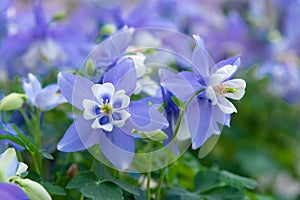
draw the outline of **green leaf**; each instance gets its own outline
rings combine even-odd
[[[221,200],[219,199],[226,200],[243,200],[245,196],[244,192],[236,188],[234,188],[230,186],[226,186],[222,187],[218,187],[210,190],[200,195],[203,196],[205,199],[210,200]]]
[[[243,177],[226,171],[221,171],[220,176],[221,180],[227,184],[225,185],[229,185],[235,187],[244,187],[250,189],[255,189],[257,185],[257,182],[255,180],[248,178]]]
[[[67,185],[66,188],[68,189],[72,189],[81,188],[85,186],[86,184],[97,181],[97,179],[94,174],[95,173],[93,173],[89,171],[85,172],[83,172],[78,175],[71,180]]]
[[[104,180],[108,180],[112,178],[111,176],[104,165],[99,162],[95,162],[93,166],[94,168],[94,172],[96,176],[100,181]]]
[[[123,193],[121,189],[119,187],[112,183],[108,182],[100,183],[102,184],[95,182],[91,182],[87,184],[81,189],[82,194],[85,196],[94,200],[122,200],[124,199],[122,195]]]
[[[115,184],[124,190],[130,193],[137,195],[139,195],[140,192],[139,192],[138,188],[132,185],[131,184],[119,179],[111,179],[107,181],[114,183]]]
[[[66,195],[65,189],[59,186],[53,184],[49,182],[42,182],[42,184],[47,191],[52,195]]]
[[[180,108],[184,107],[184,106],[183,102],[179,100],[176,96],[172,96],[172,99],[175,104]]]
[[[220,176],[219,172],[211,169],[206,169],[208,170],[204,170],[197,173],[194,180],[194,186],[196,191],[200,192],[204,192],[211,189],[216,187],[221,186]]]
[[[203,198],[198,194],[197,194],[190,192],[183,188],[173,188],[168,191],[167,190],[167,195],[166,200],[203,200]]]
[[[40,150],[41,153],[43,157],[50,160],[54,160],[54,157],[49,153],[42,150]]]

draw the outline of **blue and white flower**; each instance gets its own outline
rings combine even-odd
[[[68,152],[72,152],[87,149],[97,143],[106,157],[113,165],[120,169],[125,169],[129,167],[133,159],[135,150],[134,143],[135,138],[132,133],[133,130],[148,132],[167,127],[168,123],[161,113],[153,107],[142,101],[131,101],[130,98],[136,87],[137,78],[136,71],[133,61],[129,58],[125,58],[103,74],[100,82],[96,84],[85,78],[67,73],[60,73],[58,76],[58,84],[62,93],[69,103],[78,109],[83,111],[83,115],[78,117],[69,128],[57,146],[58,150]]]

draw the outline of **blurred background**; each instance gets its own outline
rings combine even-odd
[[[142,27],[159,27],[173,29],[190,36],[195,33],[200,34],[206,42],[207,48],[215,62],[241,53],[242,67],[236,76],[247,80],[246,96],[239,102],[234,102],[239,113],[232,115],[231,128],[224,128],[218,142],[210,154],[199,161],[203,166],[225,169],[231,172],[248,177],[254,178],[258,183],[257,191],[274,196],[275,199],[300,199],[300,130],[300,66],[300,28],[299,24],[300,14],[300,0],[187,0],[183,1],[175,0],[114,1],[109,0],[0,0],[0,93],[4,94],[8,92],[21,90],[19,78],[30,72],[34,73],[43,79],[45,84],[52,81],[56,75],[52,71],[66,69],[78,69],[85,58],[93,47],[111,34],[119,30],[125,26],[137,28]],[[197,152],[190,151],[192,156],[196,156]]]

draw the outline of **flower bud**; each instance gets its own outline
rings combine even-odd
[[[111,24],[105,24],[101,29],[101,31],[100,29],[101,34],[106,35],[110,35],[114,33],[114,31],[115,33],[117,29],[116,29],[115,25]]]
[[[0,111],[4,111],[15,110],[21,108],[23,103],[24,103],[24,99],[26,99],[26,95],[24,94],[15,93],[11,93],[4,97],[2,99],[0,102]]]
[[[29,179],[23,179],[18,176],[12,176],[11,178],[10,176],[9,182],[19,185],[29,198],[29,199],[36,200],[42,199],[43,200],[51,200],[52,198],[44,188],[43,186],[36,182]]]
[[[89,76],[94,76],[95,72],[95,67],[93,63],[92,59],[88,59],[85,66],[86,71]]]

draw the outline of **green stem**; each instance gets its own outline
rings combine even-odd
[[[70,152],[70,154],[69,152],[66,160],[66,164],[68,164],[72,162],[74,153],[72,152]]]
[[[32,153],[32,157],[34,162],[35,170],[36,168],[37,173],[41,175],[40,170],[39,164],[38,161],[39,157],[38,159],[39,155],[38,157],[37,154]]]
[[[151,178],[151,173],[152,169],[151,171],[152,165],[152,154],[150,154],[149,161],[149,169],[147,173],[147,187],[146,200],[150,200],[151,192],[150,184]],[[153,142],[150,142],[150,152],[152,152],[153,148]]]
[[[35,141],[38,147],[42,146],[41,145],[41,132],[40,125],[41,109],[39,108],[37,108],[35,127],[36,127],[35,132]]]
[[[155,200],[158,200],[160,195],[161,190],[165,175],[166,174],[167,164],[169,161],[171,153],[175,143],[175,139],[178,133],[182,120],[184,114],[192,100],[200,93],[205,90],[203,89],[201,89],[194,93],[192,97],[190,97],[183,107],[181,105],[179,116],[175,127],[173,137],[170,146],[168,154],[165,160],[164,167],[161,172],[159,180],[155,197]]]

